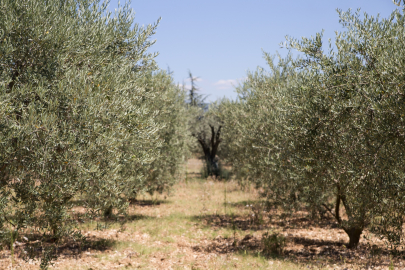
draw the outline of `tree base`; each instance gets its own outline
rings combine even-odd
[[[344,229],[345,231],[348,235],[350,240],[349,241],[348,248],[353,249],[351,248],[355,248],[358,246],[363,229],[354,227],[352,228]]]

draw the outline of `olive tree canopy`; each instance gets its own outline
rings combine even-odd
[[[0,226],[10,228],[17,232],[29,226],[55,242],[65,235],[73,235],[72,200],[79,197],[84,198],[83,206],[92,214],[102,213],[112,208],[123,211],[128,203],[129,191],[142,191],[161,190],[165,183],[157,174],[151,176],[152,164],[164,164],[163,168],[172,167],[170,174],[174,174],[183,155],[181,139],[184,125],[177,125],[182,114],[184,95],[173,84],[169,75],[163,73],[151,75],[157,68],[153,59],[157,55],[146,51],[154,42],[151,38],[158,24],[141,27],[134,23],[134,15],[128,4],[121,7],[113,14],[107,10],[107,3],[96,0],[63,0],[53,1],[31,0],[0,0],[0,212]],[[178,157],[171,159],[174,153]]]
[[[337,34],[334,46],[330,45],[326,51],[322,45],[322,34],[300,40],[288,38],[287,47],[303,51],[304,57],[294,60],[290,57],[280,59],[276,65],[269,55],[265,54],[270,67],[270,73],[260,69],[249,74],[246,83],[239,88],[239,102],[228,103],[228,109],[224,114],[226,134],[234,134],[234,154],[229,156],[240,175],[250,178],[259,186],[263,187],[267,196],[285,207],[306,203],[312,207],[323,208],[335,217],[340,226],[345,230],[350,239],[349,247],[357,246],[363,229],[368,228],[394,244],[399,244],[402,235],[405,207],[404,157],[405,153],[405,75],[404,71],[405,47],[405,18],[402,11],[395,10],[389,18],[382,19],[364,14],[363,18],[357,13],[339,11],[340,20],[346,31]]]

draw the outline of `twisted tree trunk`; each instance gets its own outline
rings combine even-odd
[[[350,220],[351,215],[351,211],[350,211],[346,202],[345,196],[341,196],[341,190],[339,185],[337,185],[337,192],[334,213],[332,211],[327,205],[323,204],[324,207],[333,215],[340,226],[346,233],[349,237],[349,242],[347,247],[350,248],[355,248],[359,244],[360,238],[365,226],[362,224],[352,224],[348,226],[345,226],[343,221],[340,216],[340,202],[342,201],[344,206],[346,210],[346,212]]]
[[[200,132],[202,133],[196,134],[192,134],[198,141],[202,148],[204,153],[207,169],[208,174],[212,176],[212,175],[219,176],[219,169],[218,162],[215,158],[218,150],[219,145],[222,140],[220,137],[220,134],[222,126],[217,127],[219,128],[215,132],[215,127],[211,125],[209,125],[211,130],[211,139],[207,140],[205,131]]]

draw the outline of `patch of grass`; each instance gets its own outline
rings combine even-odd
[[[271,233],[271,234],[267,232],[268,233],[263,234],[262,240],[263,248],[263,253],[268,256],[274,254],[280,255],[284,252],[284,248],[286,243],[286,239],[282,234],[276,233]]]
[[[95,240],[87,240],[84,245],[83,248],[83,250],[91,249],[94,250],[102,251],[113,248],[116,244],[116,241],[109,239],[99,239]]]
[[[148,234],[152,240],[158,240],[173,236],[178,236],[186,234],[188,235],[192,231],[193,223],[191,222],[189,217],[183,215],[177,214],[172,214],[172,215],[160,218],[158,222],[156,219],[144,219],[125,224],[126,225],[127,230],[140,232]]]
[[[130,241],[117,241],[114,245],[114,250],[121,252],[127,249],[130,249],[137,253],[140,256],[148,256],[151,254],[158,252],[168,252],[172,250],[172,248],[170,247],[165,246],[161,247],[157,247],[151,246],[136,242]]]

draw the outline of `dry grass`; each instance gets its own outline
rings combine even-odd
[[[375,240],[362,239],[359,248],[355,250],[347,250],[344,245],[348,240],[344,232],[331,220],[310,220],[307,212],[300,212],[290,216],[275,209],[267,209],[259,197],[256,190],[252,188],[241,190],[235,182],[204,181],[198,178],[202,163],[195,159],[189,161],[187,179],[178,183],[170,196],[165,195],[140,197],[138,201],[131,206],[127,217],[122,217],[117,221],[102,222],[86,221],[81,228],[88,241],[85,246],[71,244],[60,250],[61,255],[50,269],[288,269],[405,269],[405,263],[397,258],[392,258],[382,243]],[[278,232],[286,237],[286,246],[282,255],[263,256],[262,234]],[[19,258],[17,253],[14,269],[38,269],[39,261],[26,262]],[[0,253],[0,269],[11,269],[10,251],[6,250]]]

